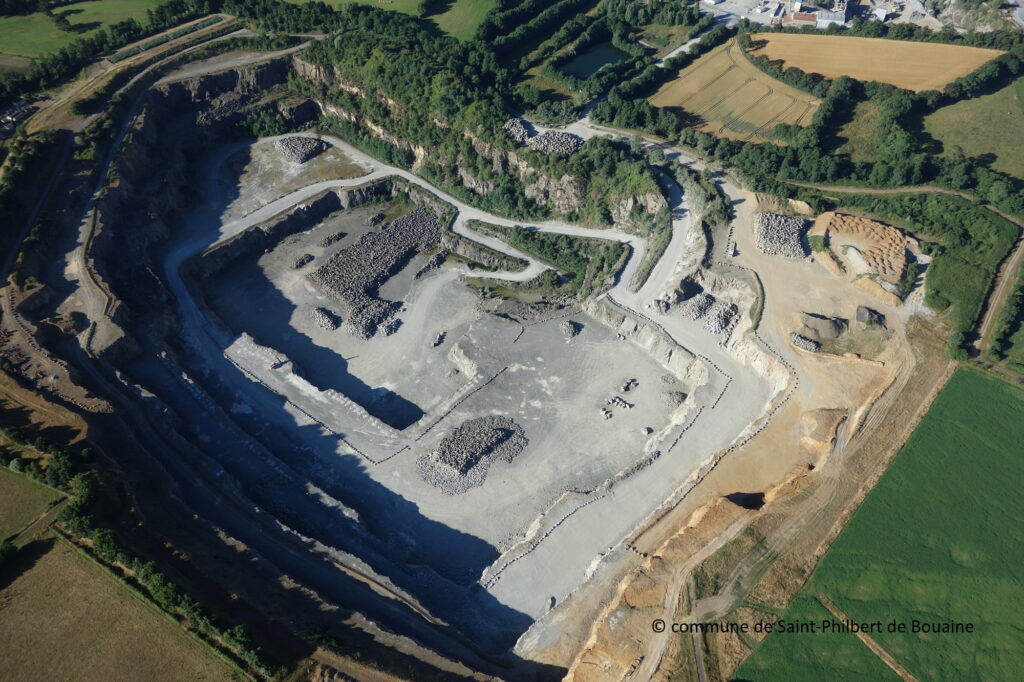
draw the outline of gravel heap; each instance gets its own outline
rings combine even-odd
[[[797,332],[808,338],[819,341],[837,339],[847,331],[849,324],[847,319],[832,317],[810,313],[803,313],[801,317],[804,326]]]
[[[483,483],[491,463],[499,458],[509,464],[529,444],[523,429],[510,418],[502,416],[487,416],[468,420],[444,436],[435,450],[419,455],[417,465],[424,480],[449,495],[460,494]]]
[[[734,304],[718,301],[709,309],[704,325],[705,329],[712,334],[720,334],[726,331],[729,327],[738,310]]]
[[[319,246],[324,247],[328,247],[342,240],[348,234],[342,231],[341,232],[337,232],[327,236],[320,240]]]
[[[680,307],[680,310],[683,315],[697,321],[703,317],[715,302],[715,298],[706,292],[702,292],[685,301]]]
[[[568,156],[579,150],[583,143],[582,138],[573,134],[557,131],[547,131],[528,140],[527,145],[539,151],[547,153],[555,153]]]
[[[384,221],[385,217],[384,213],[377,213],[370,216],[366,219],[365,223],[370,226],[375,226],[379,224]]]
[[[306,253],[301,256],[295,261],[294,265],[294,269],[300,269],[314,260],[314,255]]]
[[[859,305],[856,310],[856,320],[864,325],[881,327],[882,329],[886,329],[886,320],[885,315],[873,309]]]
[[[759,250],[768,255],[778,255],[790,258],[804,258],[806,254],[802,240],[803,234],[807,227],[807,221],[799,218],[770,213],[759,213],[755,215],[756,245]]]
[[[798,333],[793,333],[791,337],[791,342],[798,348],[812,352],[816,352],[820,349],[821,344]]]
[[[390,336],[397,332],[402,325],[402,321],[397,318],[393,318],[386,323],[383,327],[384,335],[386,336]]]
[[[529,138],[529,133],[519,118],[511,118],[502,126],[509,138],[521,144],[526,143]]]
[[[578,335],[583,328],[582,324],[573,320],[565,320],[559,325],[560,330],[566,338],[570,339]]]
[[[687,397],[686,393],[679,391],[665,391],[663,395],[667,406],[671,409],[679,408],[685,401]]]
[[[278,140],[277,145],[278,149],[290,160],[297,163],[304,163],[314,158],[331,147],[328,143],[320,139],[309,137],[297,137],[289,137]]]
[[[342,322],[341,318],[328,309],[321,307],[317,307],[312,312],[312,318],[315,324],[322,329],[329,331],[333,331],[339,328]]]
[[[434,214],[420,206],[396,220],[383,230],[365,233],[353,245],[338,252],[309,276],[312,281],[337,298],[345,306],[349,332],[363,339],[372,338],[380,327],[389,321],[401,307],[401,303],[378,298],[378,287],[399,271],[416,253],[433,247],[439,242],[441,234],[440,224]]]

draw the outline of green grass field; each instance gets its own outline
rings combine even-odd
[[[841,144],[837,149],[837,153],[846,153],[850,155],[852,160],[856,162],[870,162],[875,160],[874,147],[874,139],[876,120],[879,109],[873,102],[865,101],[857,104],[854,110],[853,119],[840,128],[837,135]]]
[[[1018,606],[1024,602],[1024,524],[1019,499],[1024,470],[1024,392],[973,370],[961,369],[955,374],[896,459],[819,564],[807,585],[786,611],[786,620],[813,614],[817,594],[826,595],[854,621],[945,622],[949,620],[974,624],[974,634],[884,633],[871,636],[919,680],[1017,680],[1024,655]],[[735,674],[738,679],[881,679],[886,672],[858,674],[855,670],[867,665],[859,653],[836,660],[829,637],[774,633],[767,637]]]
[[[57,492],[45,486],[10,472],[0,466],[0,535],[0,539],[4,539],[18,532],[46,510],[51,502],[61,496]]]
[[[980,156],[990,154],[994,156],[992,167],[1024,179],[1024,78],[1017,81],[992,94],[961,101],[936,111],[923,119],[925,131],[943,144],[947,151],[954,145],[959,145],[968,156]]]
[[[157,6],[162,0],[93,0],[64,6],[54,12],[66,14],[75,31],[65,33],[58,30],[51,19],[40,13],[23,16],[0,17],[0,53],[34,57],[53,52],[69,44],[77,38],[90,35],[103,26],[133,17],[145,26],[146,20],[146,11]]]
[[[426,18],[434,22],[440,30],[462,40],[470,40],[486,14],[494,5],[497,0],[453,0],[444,12]],[[353,2],[415,16],[419,0],[325,0],[326,4],[337,7]],[[290,0],[294,2],[302,2],[308,0]]]

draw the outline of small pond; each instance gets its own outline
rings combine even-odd
[[[559,67],[562,72],[584,80],[588,78],[605,65],[617,63],[631,56],[608,42],[604,42],[593,46],[581,54],[576,56]]]

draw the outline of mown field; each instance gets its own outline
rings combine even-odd
[[[35,57],[56,51],[80,37],[87,36],[107,25],[133,17],[142,24],[146,25],[146,11],[157,6],[163,0],[93,0],[63,6],[54,10],[55,14],[65,14],[72,26],[73,31],[63,32],[57,29],[52,19],[39,12],[29,15],[0,17],[0,52],[27,57]]]
[[[992,167],[1024,179],[1024,79],[1019,79],[996,92],[972,99],[966,99],[940,109],[924,118],[924,127],[926,132],[942,143],[946,154],[954,144],[960,146],[968,156],[993,156]]]
[[[0,603],[4,604],[0,621],[0,678],[24,682],[47,680],[107,681],[112,680],[234,680],[231,670],[173,622],[133,596],[89,560],[66,543],[50,540],[33,542],[0,571]]]
[[[766,56],[772,60],[782,60],[784,68],[794,66],[806,72],[818,73],[830,79],[845,75],[859,80],[884,82],[913,91],[940,89],[954,79],[966,75],[1001,53],[997,50],[944,44],[901,41],[874,38],[805,34],[775,33],[762,33],[752,36],[752,43],[758,47],[751,54]]]
[[[7,471],[4,467],[0,467],[0,518],[0,541],[16,533],[46,511],[50,504],[61,495],[50,488]]]
[[[943,623],[951,620],[975,625],[973,634],[880,633],[871,636],[917,679],[996,680],[1018,679],[1024,656],[1024,639],[1020,635],[1019,605],[1024,602],[1024,529],[1020,509],[1020,483],[1024,478],[1024,392],[974,370],[962,368],[954,375],[896,459],[824,557],[803,590],[786,611],[784,619],[821,618],[817,595],[827,596],[854,621],[889,621]],[[771,633],[735,673],[738,679],[884,679],[892,676],[868,662],[864,655],[874,656],[863,644],[859,651],[844,637],[841,644],[851,655],[836,657],[832,636]]]
[[[780,123],[801,124],[808,123],[818,107],[818,100],[761,72],[744,57],[735,41],[732,40],[703,56],[680,72],[678,78],[664,85],[649,100],[655,107],[678,107],[702,120],[701,129],[707,132],[735,139],[762,141],[772,138],[773,127]]]
[[[497,0],[454,0],[444,4],[448,7],[440,14],[428,16],[427,19],[434,22],[440,30],[462,40],[471,39],[487,13],[495,4]],[[415,16],[421,0],[325,0],[326,4],[337,7],[352,2],[357,2],[386,10],[390,10]],[[309,0],[290,0],[294,2],[301,2]]]

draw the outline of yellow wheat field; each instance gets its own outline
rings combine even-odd
[[[844,75],[863,81],[878,81],[917,92],[941,88],[956,78],[966,75],[1003,52],[998,50],[942,44],[899,41],[885,39],[822,35],[760,33],[751,36],[754,47],[752,54],[762,54],[773,60],[781,60],[785,67],[794,66],[806,72],[818,73],[831,79]]]
[[[751,64],[733,40],[704,55],[680,72],[678,78],[666,84],[648,100],[656,107],[680,108],[701,120],[700,129],[720,136],[757,142],[772,138],[773,127],[780,123],[804,125],[810,122],[819,102],[816,98],[770,77]]]

